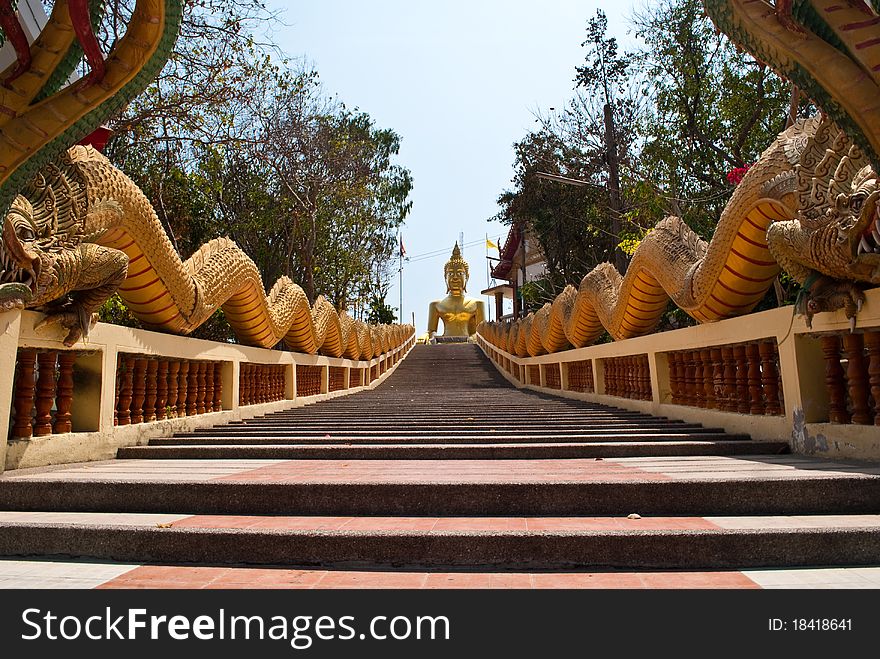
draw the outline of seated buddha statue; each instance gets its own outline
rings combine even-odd
[[[442,337],[469,337],[475,334],[477,326],[485,319],[485,310],[483,301],[465,296],[469,271],[467,262],[462,258],[459,246],[456,241],[450,260],[445,264],[444,269],[448,295],[444,298],[430,303],[428,313],[428,334],[432,338],[436,335],[438,328],[438,321],[442,319],[444,329]]]

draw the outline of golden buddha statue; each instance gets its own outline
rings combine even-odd
[[[475,334],[477,326],[485,319],[485,310],[483,301],[465,296],[467,282],[469,274],[468,264],[462,257],[458,243],[456,242],[450,260],[445,264],[444,269],[448,295],[444,298],[430,303],[428,313],[428,336],[433,339],[437,332],[439,319],[443,320],[444,328],[443,337],[469,337]]]

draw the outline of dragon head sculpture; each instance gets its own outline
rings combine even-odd
[[[82,241],[81,228],[88,215],[65,217],[64,209],[80,208],[54,194],[56,185],[37,187],[45,192],[36,206],[25,195],[16,195],[4,220],[0,250],[0,311],[27,308],[37,309],[47,314],[38,327],[59,323],[68,333],[64,341],[68,346],[87,335],[95,321],[94,312],[126,277],[128,258],[123,252]],[[121,215],[119,204],[111,200],[102,200],[94,205],[91,215]],[[46,178],[39,175],[34,183],[45,184]],[[59,188],[70,191],[71,185]],[[27,189],[34,192],[34,184]],[[48,167],[54,173],[58,168]]]
[[[0,311],[9,311],[15,309],[22,309],[34,299],[34,294],[42,269],[41,254],[31,247],[36,239],[35,229],[28,219],[27,215],[21,212],[25,204],[29,206],[28,202],[21,197],[17,197],[4,221],[0,246]]]
[[[874,284],[880,283],[880,203],[880,182],[876,173],[870,166],[864,166],[853,179],[850,193],[839,193],[834,201],[834,206],[828,209],[827,214],[832,223],[837,227],[838,238],[843,248],[842,260],[849,259],[843,266],[843,276]]]
[[[880,284],[880,180],[860,148],[829,118],[823,116],[816,134],[803,153],[796,169],[798,210],[795,220],[772,223],[767,234],[768,248],[780,264],[803,288],[796,310],[805,316],[808,324],[816,313],[843,309],[853,325],[864,298],[862,286]]]
[[[793,83],[824,111],[819,131],[802,156],[798,170],[798,200],[796,220],[771,224],[766,238],[774,257],[803,287],[797,310],[805,315],[808,325],[815,312],[843,309],[854,327],[856,314],[864,299],[861,287],[880,284],[880,228],[878,224],[878,172],[880,168],[880,106],[876,102],[880,88],[880,70],[873,47],[880,36],[880,16],[877,2],[861,0],[828,1],[824,0],[703,0],[705,9],[720,31]]]

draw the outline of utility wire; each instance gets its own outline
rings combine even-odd
[[[441,249],[416,255],[405,260],[408,262],[415,262],[443,256],[447,256],[451,253],[448,248]],[[485,239],[479,239],[458,246],[462,249],[475,246],[485,242]]]

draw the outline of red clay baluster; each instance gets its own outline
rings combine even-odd
[[[759,346],[759,352],[761,356],[762,365],[761,369],[762,375],[762,387],[765,398],[765,415],[779,415],[783,412],[780,405],[779,388],[779,377],[777,361],[778,357],[775,347],[775,342],[764,341]]]
[[[198,362],[197,375],[197,395],[196,400],[197,414],[203,414],[206,412],[205,401],[207,391],[206,370],[207,364],[202,361]]]
[[[205,362],[205,396],[204,405],[206,413],[213,412],[214,402],[214,396],[215,362]]]
[[[155,416],[156,420],[165,420],[168,416],[167,412],[168,394],[168,372],[169,362],[165,359],[159,359],[157,363],[157,371],[156,375],[157,379],[155,410]]]
[[[688,406],[696,406],[695,366],[693,352],[691,351],[683,351],[681,357],[683,366],[684,390],[684,404]]]
[[[722,376],[722,391],[721,398],[722,402],[721,409],[730,412],[737,412],[736,373],[736,363],[734,355],[734,348],[731,346],[723,346],[721,350]]]
[[[761,376],[761,370],[760,349],[757,343],[747,344],[748,370],[748,377],[750,404],[750,413],[754,415],[763,415],[765,410],[763,398],[763,392]]]
[[[868,405],[868,395],[869,391],[867,366],[864,359],[864,346],[862,334],[847,333],[843,337],[844,352],[848,360],[848,367],[846,372],[849,396],[852,406],[852,423],[861,425],[870,424],[874,421]]]
[[[705,348],[700,351],[703,366],[702,377],[702,383],[704,392],[705,406],[708,409],[714,409],[716,405],[714,383],[714,370],[711,349]]]
[[[734,356],[736,364],[736,412],[743,414],[750,414],[749,389],[748,375],[749,367],[746,345],[744,344],[739,344],[734,346]]]
[[[144,358],[135,358],[134,363],[133,386],[131,404],[131,423],[138,424],[144,422],[143,407],[146,391],[146,380],[147,360]]]
[[[712,382],[713,388],[712,395],[715,409],[724,409],[725,400],[724,397],[724,384],[723,379],[724,365],[722,359],[722,351],[720,347],[714,347],[710,349],[712,365]]]
[[[177,360],[168,362],[168,398],[167,402],[169,418],[178,418],[178,413],[177,405],[179,398],[179,384],[180,376],[179,374],[181,363]]]
[[[177,417],[182,418],[188,415],[187,405],[188,393],[188,377],[190,366],[189,361],[184,360],[180,362],[178,378],[177,413]]]
[[[34,406],[35,388],[36,384],[35,377],[36,351],[32,349],[23,349],[18,351],[17,361],[18,373],[16,378],[14,399],[15,421],[12,431],[13,437],[26,438],[31,437],[33,433],[32,420],[32,414]]]
[[[188,372],[187,397],[186,409],[187,411],[187,416],[193,416],[197,414],[198,379],[198,362],[190,362]]]
[[[251,375],[253,365],[249,363],[241,365],[242,366],[244,398],[243,405],[251,405],[253,402],[253,398],[252,385],[253,381]]]
[[[131,408],[133,389],[134,358],[129,355],[118,354],[118,358],[122,364],[121,376],[122,382],[120,387],[120,391],[118,407],[118,417],[120,426],[130,425],[131,421]]]
[[[61,351],[58,356],[59,370],[59,375],[57,388],[56,407],[54,430],[55,434],[68,433],[72,431],[72,418],[71,411],[73,400],[74,381],[73,376],[74,365],[77,354],[71,351]]]
[[[158,380],[158,362],[154,359],[149,359],[147,363],[145,388],[144,409],[143,416],[145,422],[156,421],[156,405]]]
[[[847,424],[850,420],[846,402],[846,388],[843,370],[840,357],[840,340],[837,334],[830,334],[821,336],[821,342],[825,360],[825,379],[826,387],[829,397],[829,422]]]
[[[214,365],[214,388],[213,411],[218,412],[222,411],[222,362],[216,362]]]
[[[864,333],[864,341],[867,353],[868,361],[868,369],[869,383],[874,405],[874,425],[880,425],[880,332],[874,331]]]
[[[704,369],[701,351],[696,350],[692,352],[694,364],[694,406],[704,408],[706,407],[705,394],[705,388],[703,378],[703,373]]]
[[[38,367],[38,376],[36,386],[36,392],[34,430],[34,436],[46,436],[52,434],[52,416],[51,411],[55,401],[57,352],[53,351],[39,352],[37,357]]]

